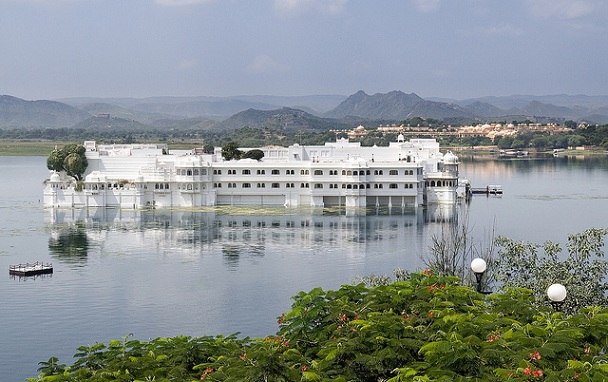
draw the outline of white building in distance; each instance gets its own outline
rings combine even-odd
[[[342,139],[320,146],[261,147],[265,157],[259,159],[224,160],[219,146],[213,154],[197,154],[198,150],[174,150],[169,154],[167,146],[154,144],[98,145],[93,141],[84,141],[88,166],[81,184],[62,173],[52,172],[44,191],[44,206],[49,207],[82,207],[167,208],[230,205],[282,206],[289,207],[309,206],[318,207],[340,206],[363,208],[376,206],[397,207],[416,207],[426,204],[453,204],[457,201],[458,171],[458,158],[450,152],[442,154],[435,139],[412,139],[406,142],[402,135],[387,147],[362,147],[360,143]]]

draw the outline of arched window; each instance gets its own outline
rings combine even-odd
[[[398,175],[398,170],[389,170],[389,175],[396,176],[394,175]]]
[[[346,175],[346,170],[342,170],[342,175]]]
[[[323,171],[321,170],[315,170],[314,173],[314,175],[323,175]]]
[[[193,170],[189,169],[187,171],[187,176],[192,176],[192,171]]]
[[[398,185],[396,184],[389,184],[389,188],[392,189],[397,189],[398,187]]]

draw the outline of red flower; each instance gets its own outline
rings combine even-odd
[[[538,351],[534,351],[536,352],[530,353],[530,354],[531,359],[533,360],[537,360],[541,359],[541,356],[539,352]]]
[[[244,360],[246,357],[246,353],[243,353],[239,358],[242,360]]]
[[[523,370],[525,371],[523,371],[525,375],[529,375],[531,374],[531,370],[530,366],[528,366]]]
[[[355,320],[358,320],[359,318],[358,314],[357,316],[356,314],[354,317]]]
[[[210,373],[214,370],[210,367],[207,367],[205,371],[206,373]]]
[[[301,369],[302,371],[306,371],[307,369],[307,365],[303,365]]]
[[[344,313],[341,317],[341,320],[344,321],[348,318],[347,317]]]
[[[539,378],[537,377],[542,377],[543,375],[543,374],[542,370],[538,369],[534,370],[532,374],[534,375],[532,376]]]
[[[424,275],[427,276],[431,276],[432,273],[430,269],[426,269],[424,272]]]
[[[432,318],[433,317],[433,313],[431,311],[428,316]]]

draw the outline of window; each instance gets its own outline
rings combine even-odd
[[[215,175],[221,175],[222,173],[221,169],[215,170],[214,168],[213,173]]]
[[[389,170],[389,175],[396,176],[394,175],[398,175],[398,170]]]
[[[191,169],[188,169],[186,175],[188,176],[192,176],[192,174],[193,174]]]
[[[196,176],[200,175],[199,174],[199,170],[197,169],[195,169],[193,174]]]
[[[301,183],[300,188],[309,188],[309,184],[307,183]]]
[[[316,189],[321,189],[323,188],[323,184],[317,183],[314,185],[315,190]]]
[[[257,183],[257,188],[265,188],[265,183]]]
[[[257,175],[265,175],[265,170],[263,169],[260,170],[259,168],[257,171]]]
[[[222,186],[222,184],[220,183],[214,183],[214,188],[221,188]]]
[[[248,169],[243,169],[242,171],[242,175],[250,175],[251,173],[252,172]]]
[[[398,185],[393,183],[394,184],[389,184],[389,188],[392,189],[397,189],[398,187]]]
[[[342,170],[342,175],[346,175],[346,170]]]
[[[295,175],[295,170],[286,170],[286,175]]]
[[[354,176],[357,176],[358,175],[358,171],[354,170],[353,173]]]
[[[278,183],[272,183],[271,187],[274,188],[280,188],[280,184]]]
[[[271,172],[272,175],[279,175],[280,173],[281,172],[277,169],[273,169]]]
[[[366,175],[371,175],[371,171],[370,170],[366,170]]]
[[[295,188],[295,187],[294,183],[286,183],[286,187],[289,188]]]
[[[300,173],[302,175],[309,175],[309,170],[301,170]]]
[[[249,183],[243,183],[242,186],[242,188],[251,188],[251,184]]]
[[[200,175],[207,175],[207,169],[201,169],[200,171]]]
[[[314,175],[323,175],[323,171],[321,170],[315,170],[314,173]]]
[[[374,170],[374,175],[383,175],[383,170]]]

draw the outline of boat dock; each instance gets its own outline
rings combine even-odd
[[[501,185],[489,185],[483,188],[472,188],[472,194],[476,194],[495,195],[501,195],[503,194],[503,190]]]
[[[29,263],[13,265],[9,266],[9,275],[26,276],[30,276],[42,274],[46,274],[53,273],[53,267],[52,263],[34,262],[36,263]]]

